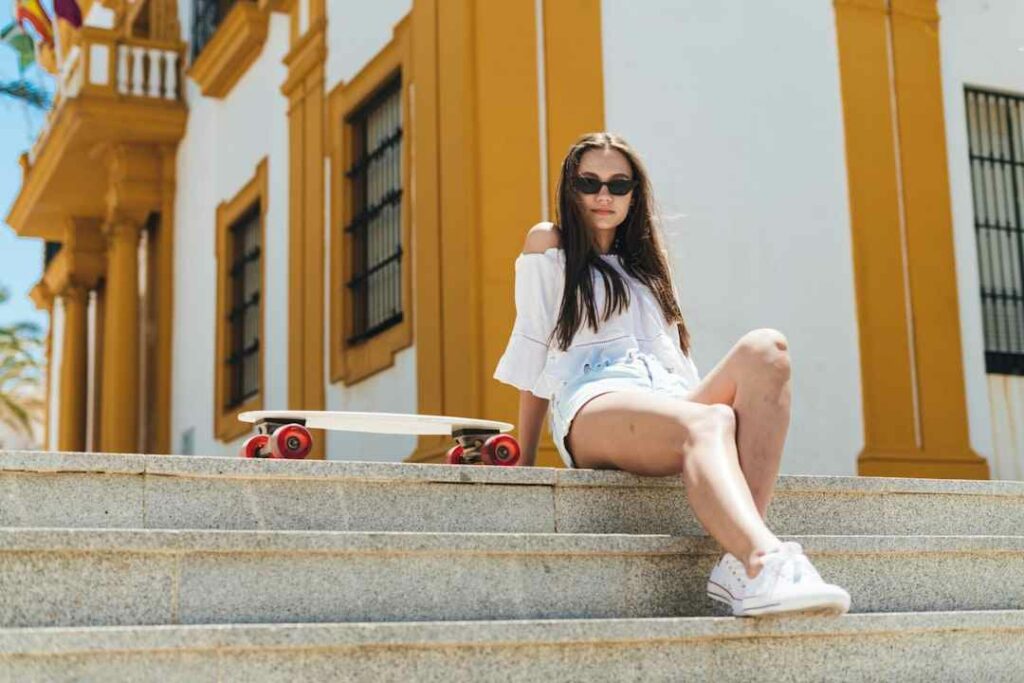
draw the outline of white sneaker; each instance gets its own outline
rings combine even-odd
[[[851,597],[843,588],[824,582],[797,542],[785,542],[777,549],[767,554],[761,572],[753,579],[749,579],[742,564],[731,554],[726,553],[712,571],[707,587],[708,597],[731,605],[734,616],[754,616],[793,612],[817,611],[842,614],[848,611]]]

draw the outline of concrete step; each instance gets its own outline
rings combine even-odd
[[[0,452],[0,526],[177,529],[266,529],[447,532],[691,534],[703,533],[686,503],[684,490],[677,478],[655,479],[608,471],[340,462],[247,460],[231,458],[60,453]],[[768,517],[772,529],[783,534],[967,534],[1012,535],[1024,530],[1024,482],[988,482],[847,477],[782,476]]]
[[[1019,681],[1024,650],[1024,611],[882,614],[760,620],[711,618],[329,624],[0,630],[0,668],[13,680],[80,681],[321,681],[325,680],[508,681],[564,680],[626,681],[695,680],[735,681],[770,680],[888,681]]]
[[[311,532],[0,529],[0,627],[248,623],[667,617],[715,615],[719,607],[705,596],[705,583],[719,550],[708,537],[649,535],[504,534],[452,534],[384,532]],[[888,612],[1014,609],[1024,604],[1024,537],[791,536],[803,545],[825,578],[849,590],[855,612]]]

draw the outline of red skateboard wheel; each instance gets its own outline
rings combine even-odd
[[[312,436],[304,426],[296,424],[290,424],[276,428],[270,437],[270,444],[271,458],[302,459],[308,455],[312,447]]]
[[[266,453],[266,449],[269,439],[268,435],[259,434],[251,437],[245,441],[240,451],[240,457],[253,458],[267,457]]]
[[[464,451],[463,447],[461,445],[457,445],[448,450],[445,462],[450,465],[455,465],[464,464],[462,459]]]
[[[519,445],[515,438],[507,434],[502,434],[489,437],[481,449],[481,454],[483,462],[488,465],[507,466],[514,466],[519,462],[521,450]]]

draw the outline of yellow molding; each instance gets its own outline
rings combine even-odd
[[[188,71],[188,75],[200,86],[202,94],[208,97],[224,98],[257,58],[262,50],[268,31],[268,13],[262,10],[251,0],[237,0],[210,40],[204,47]]]
[[[150,440],[147,451],[153,453],[171,453],[171,422],[173,349],[174,255],[175,232],[174,215],[176,184],[176,148],[168,145],[161,149],[162,171],[161,183],[163,189],[159,223],[152,245],[153,255],[150,272],[150,285],[153,292],[156,318],[152,370],[154,396],[152,406]]]
[[[261,11],[268,12],[273,12],[290,14],[292,10],[292,7],[296,0],[257,0],[257,4]]]
[[[351,385],[393,365],[395,353],[412,345],[413,333],[412,264],[414,256],[411,250],[412,238],[411,148],[409,119],[410,105],[408,79],[411,70],[411,23],[407,17],[395,25],[392,39],[349,83],[336,86],[328,96],[328,134],[330,142],[331,176],[331,262],[330,380]],[[401,74],[402,123],[403,133],[401,241],[404,250],[401,269],[403,321],[360,345],[348,346],[345,341],[351,333],[350,315],[351,297],[344,284],[351,276],[351,263],[348,256],[352,239],[342,230],[351,220],[350,183],[343,173],[353,163],[351,129],[345,118],[357,109],[381,86],[396,75]]]
[[[562,161],[571,144],[584,133],[605,130],[602,14],[600,0],[576,0],[572,2],[545,0],[543,4],[544,20],[544,46],[547,138],[548,215],[554,220],[557,199],[556,192]],[[563,467],[563,463],[550,437],[549,424],[545,419],[542,429],[544,435],[539,444],[536,462],[539,466]],[[504,417],[514,422],[518,417],[518,391],[503,386],[504,402],[511,403],[509,396],[513,397],[517,410],[505,409]],[[501,289],[500,296],[510,302],[513,297],[510,279]],[[509,309],[507,322],[498,331],[509,330],[515,314],[514,309]],[[511,251],[502,254],[503,261],[519,253],[521,245],[517,243]],[[521,229],[515,237],[521,241],[523,236]]]
[[[268,185],[268,162],[265,157],[257,166],[253,178],[232,198],[218,205],[216,217],[217,304],[216,309],[215,356],[214,436],[220,441],[229,442],[246,434],[250,427],[237,419],[238,414],[245,411],[262,409],[264,392],[264,355],[263,350],[266,340],[264,332],[264,321],[266,310],[263,304],[266,290],[265,275],[266,251],[261,251],[260,262],[260,298],[258,332],[260,344],[258,366],[258,393],[243,404],[232,408],[226,405],[230,382],[225,360],[229,354],[230,335],[227,326],[227,313],[231,299],[229,270],[231,262],[231,250],[229,231],[232,224],[258,202],[260,207],[260,239],[261,249],[265,249],[267,204],[269,198]]]
[[[139,241],[141,226],[128,218],[104,224],[103,228],[108,240],[107,270],[104,289],[107,297],[105,308],[102,387],[104,399],[100,409],[102,438],[101,449],[108,452],[133,453],[139,450],[140,417],[139,398],[140,345],[138,276],[139,272]]]
[[[104,217],[107,211],[107,172],[97,172],[97,150],[126,142],[135,146],[176,144],[184,134],[187,112],[181,102],[109,99],[81,96],[64,103],[54,115],[36,161],[25,171],[21,188],[9,211],[7,222],[21,236],[32,236],[58,241],[63,239],[62,219],[66,215]],[[159,210],[159,203],[152,209]]]
[[[29,296],[38,310],[52,312],[52,308],[54,296],[53,292],[49,288],[46,284],[45,278],[37,282],[29,292]]]
[[[862,475],[987,477],[987,466],[969,447],[956,295],[937,34],[923,2],[905,3],[902,15],[866,10],[864,3],[835,2],[845,130],[860,347],[865,446],[858,458],[858,470]],[[894,54],[889,54],[890,32]],[[889,77],[894,64],[895,80]]]
[[[442,253],[440,239],[440,194],[439,79],[437,0],[415,0],[410,17],[412,51],[412,72],[406,75],[412,82],[413,94],[410,100],[416,115],[408,127],[412,171],[416,181],[416,196],[410,207],[416,234],[409,253],[415,261],[415,284],[412,305],[414,309],[414,337],[416,341],[417,411],[422,414],[444,414],[443,360],[441,287]],[[435,436],[419,436],[415,450],[406,460],[410,462],[439,462],[449,446],[449,439]]]
[[[605,130],[602,17],[600,0],[578,0],[571,2],[556,0],[544,0],[544,44],[547,100],[547,146],[549,197],[549,214],[554,221],[557,184],[563,158],[573,142],[585,133]]]
[[[297,87],[304,84],[312,70],[318,67],[322,68],[327,56],[326,37],[326,19],[320,17],[309,29],[297,43],[296,42],[283,59],[283,63],[288,67],[288,74],[280,89],[281,93],[290,98]]]
[[[324,223],[324,125],[325,121],[324,74],[326,21],[322,18],[313,23],[309,32],[292,48],[284,60],[289,72],[281,91],[288,97],[289,151],[289,238],[288,325],[292,331],[288,341],[288,409],[322,410],[326,401],[326,375],[324,365],[325,228]],[[326,440],[317,432],[309,458],[321,459],[326,457]]]

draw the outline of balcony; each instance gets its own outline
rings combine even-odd
[[[185,46],[179,41],[165,41],[125,36],[123,32],[83,26],[78,39],[61,66],[54,105],[34,145],[22,160],[24,174],[22,188],[10,211],[8,222],[21,235],[63,241],[64,233],[61,226],[66,216],[107,216],[110,185],[104,151],[120,147],[145,148],[157,159],[165,149],[173,149],[185,131],[186,111],[182,97],[182,65]]]

